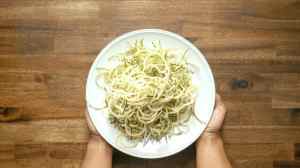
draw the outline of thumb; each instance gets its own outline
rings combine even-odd
[[[88,112],[86,111],[85,110],[85,115],[87,123],[89,129],[92,134],[98,135],[98,133],[93,123],[92,122],[92,121]]]

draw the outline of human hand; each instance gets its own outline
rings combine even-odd
[[[215,167],[232,168],[232,167],[226,155],[224,148],[224,144],[219,132],[222,126],[224,118],[226,113],[226,109],[224,104],[221,99],[220,95],[216,94],[215,106],[214,111],[210,121],[207,127],[195,144],[196,150],[196,167],[200,168],[201,167]]]
[[[86,153],[82,163],[81,168],[100,168],[98,167],[107,168],[111,168],[112,166],[112,149],[109,144],[107,144],[103,138],[97,132],[97,131],[92,123],[89,115],[87,111],[85,111],[86,120],[91,134],[91,136],[88,143]]]
[[[226,108],[224,104],[221,99],[220,95],[218,94],[216,94],[215,107],[213,113],[213,115],[209,123],[208,124],[207,128],[205,129],[203,133],[198,140],[196,144],[196,145],[201,141],[199,140],[204,139],[208,137],[213,138],[219,138],[219,132],[223,124],[223,121],[225,117],[226,112]]]
[[[112,152],[112,148],[111,147],[101,136],[97,131],[91,120],[91,119],[87,111],[85,111],[86,121],[91,135],[88,145],[89,148],[101,148],[101,150],[105,150],[109,152],[110,153]]]
[[[226,108],[223,102],[222,101],[221,96],[218,94],[216,94],[215,106],[214,110],[213,115],[209,123],[208,124],[207,128],[205,129],[204,133],[218,133],[220,130],[223,124],[223,121],[225,117],[226,113]]]

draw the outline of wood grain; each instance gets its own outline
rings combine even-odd
[[[300,144],[296,143],[298,144],[295,144],[295,155],[294,155],[296,160],[300,160]]]
[[[274,168],[296,168],[300,167],[300,161],[295,161],[281,160],[283,161],[278,161],[274,162]]]
[[[101,0],[55,0],[51,1],[43,0],[1,0],[0,5],[0,168],[53,167],[58,168],[79,167],[84,154],[88,137],[88,131],[84,117],[85,103],[85,81],[90,66],[101,49],[110,41],[117,36],[128,31],[144,28],[157,28],[166,29],[181,34],[197,46],[205,55],[215,75],[217,90],[222,96],[227,107],[228,111],[222,133],[224,138],[226,150],[235,168],[245,168],[299,167],[299,162],[293,160],[299,158],[300,128],[300,4],[298,0],[192,0],[188,1],[136,0],[109,1]],[[194,167],[194,151],[192,146],[186,150],[168,158],[152,161],[133,158],[115,151],[114,168],[138,167],[164,167],[168,165],[174,167]]]
[[[72,139],[72,143],[82,142],[86,142],[89,134],[85,120],[80,119],[68,120],[63,119],[61,120],[48,120],[29,122],[6,123],[0,124],[0,129],[3,134],[1,134],[0,143],[4,143],[8,142],[18,144],[25,144],[48,143],[63,143],[68,142]],[[12,136],[6,136],[9,134],[13,134]],[[5,130],[9,130],[6,134]]]
[[[16,145],[14,150],[10,149],[6,150],[13,153],[11,157],[3,158],[0,160],[13,165],[13,158],[15,158],[15,162],[18,166],[27,167],[35,167],[44,166],[48,167],[50,163],[52,166],[62,167],[73,166],[78,167],[80,164],[84,155],[86,143],[78,143],[74,144],[66,143],[52,143],[48,144],[30,144]],[[292,159],[291,152],[293,149],[291,144],[251,144],[247,145],[241,144],[226,144],[227,153],[230,159],[232,159],[234,164],[240,167],[244,167],[258,165],[256,164],[272,165],[272,159],[277,158],[275,159],[285,160]],[[145,161],[145,160],[126,156],[126,155],[116,151],[114,153],[114,167],[125,167],[129,165],[132,167],[163,167],[165,163],[174,167],[194,167],[194,151],[193,146],[180,153],[170,157],[162,159]]]
[[[86,142],[88,137],[88,131],[86,125],[85,119],[62,119],[60,120],[52,120],[30,121],[25,121],[13,123],[3,123],[0,125],[0,129],[2,133],[0,136],[0,144],[24,144],[47,143],[64,143],[69,142],[71,137],[72,142]],[[300,126],[261,126],[257,125],[241,126],[228,126],[224,125],[223,132],[224,139],[226,143],[295,143],[299,142],[300,138]],[[246,136],[249,138],[242,138]]]

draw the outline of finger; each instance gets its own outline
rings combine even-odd
[[[221,96],[218,94],[216,94],[215,110],[217,113],[226,113],[226,110],[225,105],[222,100]]]
[[[222,105],[222,101],[221,97],[217,92],[215,99],[215,110],[218,106]]]
[[[85,113],[85,114],[88,126],[92,134],[96,134],[97,135],[98,134],[96,129],[91,120],[90,116],[86,110]]]
[[[216,99],[219,99],[220,101],[221,97],[220,94],[216,93]]]

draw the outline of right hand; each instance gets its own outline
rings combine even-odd
[[[219,133],[221,128],[222,128],[224,117],[225,119],[226,110],[225,106],[221,99],[221,98],[217,93],[216,97],[216,101],[214,111],[210,121],[207,127],[203,133],[197,141],[195,145],[196,149],[196,154],[197,166],[195,166],[199,168],[202,167],[212,167],[233,168],[228,160],[228,159],[224,150],[224,144],[222,139]]]
[[[222,127],[226,112],[226,108],[224,104],[221,99],[220,95],[218,94],[216,94],[215,107],[213,112],[213,116],[211,118],[210,122],[209,122],[207,127],[199,138],[196,143],[196,147],[197,147],[201,140],[209,139],[213,138],[220,138],[219,134],[220,130]]]
[[[214,110],[213,115],[209,123],[208,124],[207,128],[205,129],[204,133],[218,133],[222,127],[224,118],[225,118],[226,112],[226,108],[223,102],[222,101],[221,96],[218,94],[216,94],[215,106]]]

